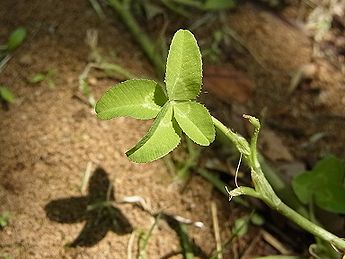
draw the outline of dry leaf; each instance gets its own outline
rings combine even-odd
[[[265,156],[269,159],[273,161],[293,161],[293,157],[286,145],[284,145],[281,139],[271,130],[267,129],[263,129],[261,132],[261,137],[262,151]]]
[[[254,87],[254,82],[249,79],[246,75],[233,67],[229,65],[207,65],[204,71],[204,79],[205,89],[216,96],[218,98],[228,103],[230,103],[234,101],[240,103],[244,103],[250,100],[252,96],[252,91]]]

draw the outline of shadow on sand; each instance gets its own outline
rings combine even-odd
[[[96,244],[105,237],[108,231],[112,231],[119,235],[127,234],[132,232],[133,228],[129,221],[119,209],[113,206],[114,196],[114,190],[104,169],[98,167],[93,173],[90,179],[88,189],[88,195],[84,196],[72,197],[54,200],[48,203],[45,207],[46,214],[49,219],[61,223],[69,224],[86,221],[86,223],[78,236],[70,243],[67,245],[72,247],[81,246],[90,247]]]

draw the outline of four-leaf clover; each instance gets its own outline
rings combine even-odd
[[[186,30],[178,30],[174,36],[170,48],[167,60],[165,80],[166,89],[163,89],[159,84],[152,80],[128,80],[117,85],[108,90],[100,99],[97,103],[95,108],[98,118],[103,119],[110,119],[122,116],[130,117],[143,120],[156,118],[148,132],[133,148],[126,152],[129,159],[135,162],[142,163],[153,161],[162,157],[169,153],[180,143],[182,131],[192,140],[196,143],[203,146],[207,146],[212,143],[215,137],[215,129],[210,115],[207,109],[201,104],[196,101],[196,97],[200,94],[202,82],[202,65],[201,54],[197,42],[192,33]]]

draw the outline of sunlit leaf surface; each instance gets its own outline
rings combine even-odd
[[[155,81],[149,80],[139,80],[136,79],[123,82],[113,87],[106,92],[97,103],[95,108],[98,118],[103,119],[109,119],[122,116],[126,117],[130,117],[138,119],[150,119],[155,118],[161,109],[161,106],[166,102],[166,98],[160,86]]]
[[[202,105],[196,102],[192,101],[183,102],[174,104],[174,116],[179,125],[185,134],[196,143],[203,146],[207,146],[212,143],[215,138],[215,128],[210,115],[207,109]]]
[[[180,142],[180,130],[177,124],[173,118],[173,108],[171,104],[167,103],[162,109],[155,120],[153,124],[148,132],[140,142],[134,147],[126,153],[130,160],[140,163],[150,162],[158,159],[164,156],[173,150]]]
[[[175,33],[171,44],[167,61],[165,82],[166,84],[169,100],[186,100],[195,99],[200,92],[202,81],[202,65],[201,54],[197,42],[192,33],[186,30],[180,30]]]

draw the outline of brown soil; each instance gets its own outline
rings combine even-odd
[[[2,74],[0,83],[9,87],[17,96],[16,104],[0,110],[1,123],[0,134],[0,211],[11,212],[10,225],[0,232],[0,257],[7,255],[17,258],[126,258],[128,244],[132,231],[149,229],[153,222],[153,217],[134,205],[113,203],[111,208],[88,210],[87,206],[106,199],[108,190],[110,190],[110,200],[119,201],[126,196],[139,195],[146,199],[156,211],[163,210],[168,213],[205,223],[203,230],[189,226],[191,237],[204,254],[210,254],[215,248],[210,206],[210,201],[215,200],[218,205],[218,214],[223,241],[229,238],[229,230],[235,218],[247,212],[234,203],[229,204],[226,198],[212,191],[212,186],[197,176],[193,177],[184,193],[179,195],[171,185],[173,176],[168,173],[162,161],[142,165],[132,163],[123,155],[147,130],[149,123],[126,119],[118,119],[107,122],[97,120],[91,109],[79,99],[78,77],[88,61],[89,50],[84,41],[88,28],[99,30],[99,45],[105,54],[113,50],[117,52],[117,61],[137,74],[152,74],[147,63],[118,20],[111,17],[101,22],[86,0],[57,2],[47,1],[2,1],[0,11],[0,35],[4,38],[18,25],[26,26],[29,36],[23,45],[16,51]],[[160,258],[180,251],[179,240],[175,230],[162,220],[154,231],[147,250],[148,258]],[[36,86],[28,83],[28,79],[37,72],[56,70],[55,89],[49,89],[44,81]],[[248,236],[233,243],[235,247],[225,253],[228,257],[235,251],[240,254],[245,252],[247,246],[260,230],[253,228]],[[91,160],[94,169],[87,192],[81,193],[80,188],[86,167]],[[102,77],[96,80],[96,86],[92,90],[97,98],[115,81]],[[261,239],[256,241],[261,248],[252,252],[259,255],[278,253]],[[110,182],[114,188],[108,189]],[[182,258],[178,255],[169,258]],[[137,247],[136,241],[133,250]]]
[[[285,16],[284,12],[280,15],[251,4],[246,4],[228,16],[226,24],[233,31],[235,36],[233,40],[237,45],[241,44],[242,52],[228,46],[225,50],[228,54],[228,60],[234,65],[236,70],[244,71],[249,79],[255,82],[252,87],[255,88],[255,94],[250,107],[246,106],[246,112],[253,113],[262,118],[266,126],[275,130],[295,154],[296,159],[308,160],[313,163],[325,154],[331,153],[345,158],[345,151],[343,147],[345,136],[343,129],[345,125],[344,117],[345,113],[344,106],[345,95],[344,88],[345,84],[344,80],[345,76],[341,68],[345,63],[335,67],[329,58],[315,56],[312,50],[316,44],[308,34],[296,21],[296,17],[291,14]],[[295,86],[294,81],[300,72],[303,75]],[[310,140],[317,135],[324,136],[314,142]],[[294,6],[295,12],[290,9],[290,13],[297,13],[300,7]],[[241,81],[235,81],[236,84],[246,87]]]
[[[188,226],[191,239],[201,251],[199,256],[204,259],[216,248],[211,213],[211,200],[217,203],[222,241],[229,239],[235,219],[250,212],[216,192],[211,185],[198,176],[193,176],[186,189],[181,195],[172,184],[174,176],[169,173],[162,161],[146,164],[133,164],[123,154],[139,140],[151,123],[127,119],[118,119],[106,122],[98,121],[78,90],[78,78],[88,62],[89,49],[85,42],[87,29],[97,29],[99,34],[99,46],[103,54],[116,53],[115,61],[139,76],[153,74],[152,69],[119,20],[110,11],[105,20],[101,21],[87,1],[79,0],[59,2],[33,0],[28,2],[8,0],[0,3],[0,35],[2,39],[21,24],[27,28],[29,36],[23,45],[16,51],[1,75],[0,84],[8,86],[17,95],[17,103],[0,110],[1,125],[0,132],[0,212],[7,211],[11,212],[10,224],[0,231],[0,258],[6,254],[16,258],[126,258],[129,241],[133,232],[150,229],[154,218],[135,205],[119,203],[126,196],[140,196],[149,201],[153,209],[205,223],[204,229]],[[297,146],[318,132],[326,132],[326,136],[312,147],[315,160],[321,152],[331,152],[344,156],[345,133],[340,133],[344,120],[338,117],[342,109],[325,106],[313,90],[300,88],[293,92],[290,99],[285,97],[291,81],[291,73],[312,60],[310,40],[297,29],[264,11],[258,16],[252,6],[244,6],[240,11],[229,15],[229,23],[246,44],[246,53],[239,61],[229,54],[228,59],[229,66],[242,71],[247,78],[240,80],[247,90],[240,100],[250,99],[246,105],[233,105],[230,121],[239,121],[240,113],[254,111],[260,113],[263,108],[267,108],[266,122],[288,143],[296,157],[306,158],[310,157],[309,151]],[[149,241],[147,253],[148,258],[181,258],[179,238],[172,225],[162,219]],[[247,235],[234,241],[224,253],[224,258],[251,258],[255,255],[269,255],[279,253],[262,238],[262,229],[251,227]],[[49,89],[44,81],[36,86],[28,83],[28,79],[37,72],[56,70],[55,89]],[[116,80],[94,74],[91,81],[93,93],[97,99]],[[87,191],[81,192],[80,188],[86,167],[91,161],[94,166]],[[227,105],[219,107],[210,96],[207,102],[221,117],[231,109]],[[89,210],[88,206],[107,199],[112,202],[111,207]],[[281,32],[275,29],[276,22],[280,24]],[[137,242],[133,242],[133,251],[137,251]],[[245,127],[237,123],[236,128],[240,130]],[[325,117],[328,111],[335,112],[329,117]],[[277,223],[278,228],[283,228],[285,224]],[[315,109],[321,112],[312,116]],[[254,98],[249,92],[255,91]],[[278,46],[287,46],[279,50]],[[323,145],[330,142],[335,144]]]

